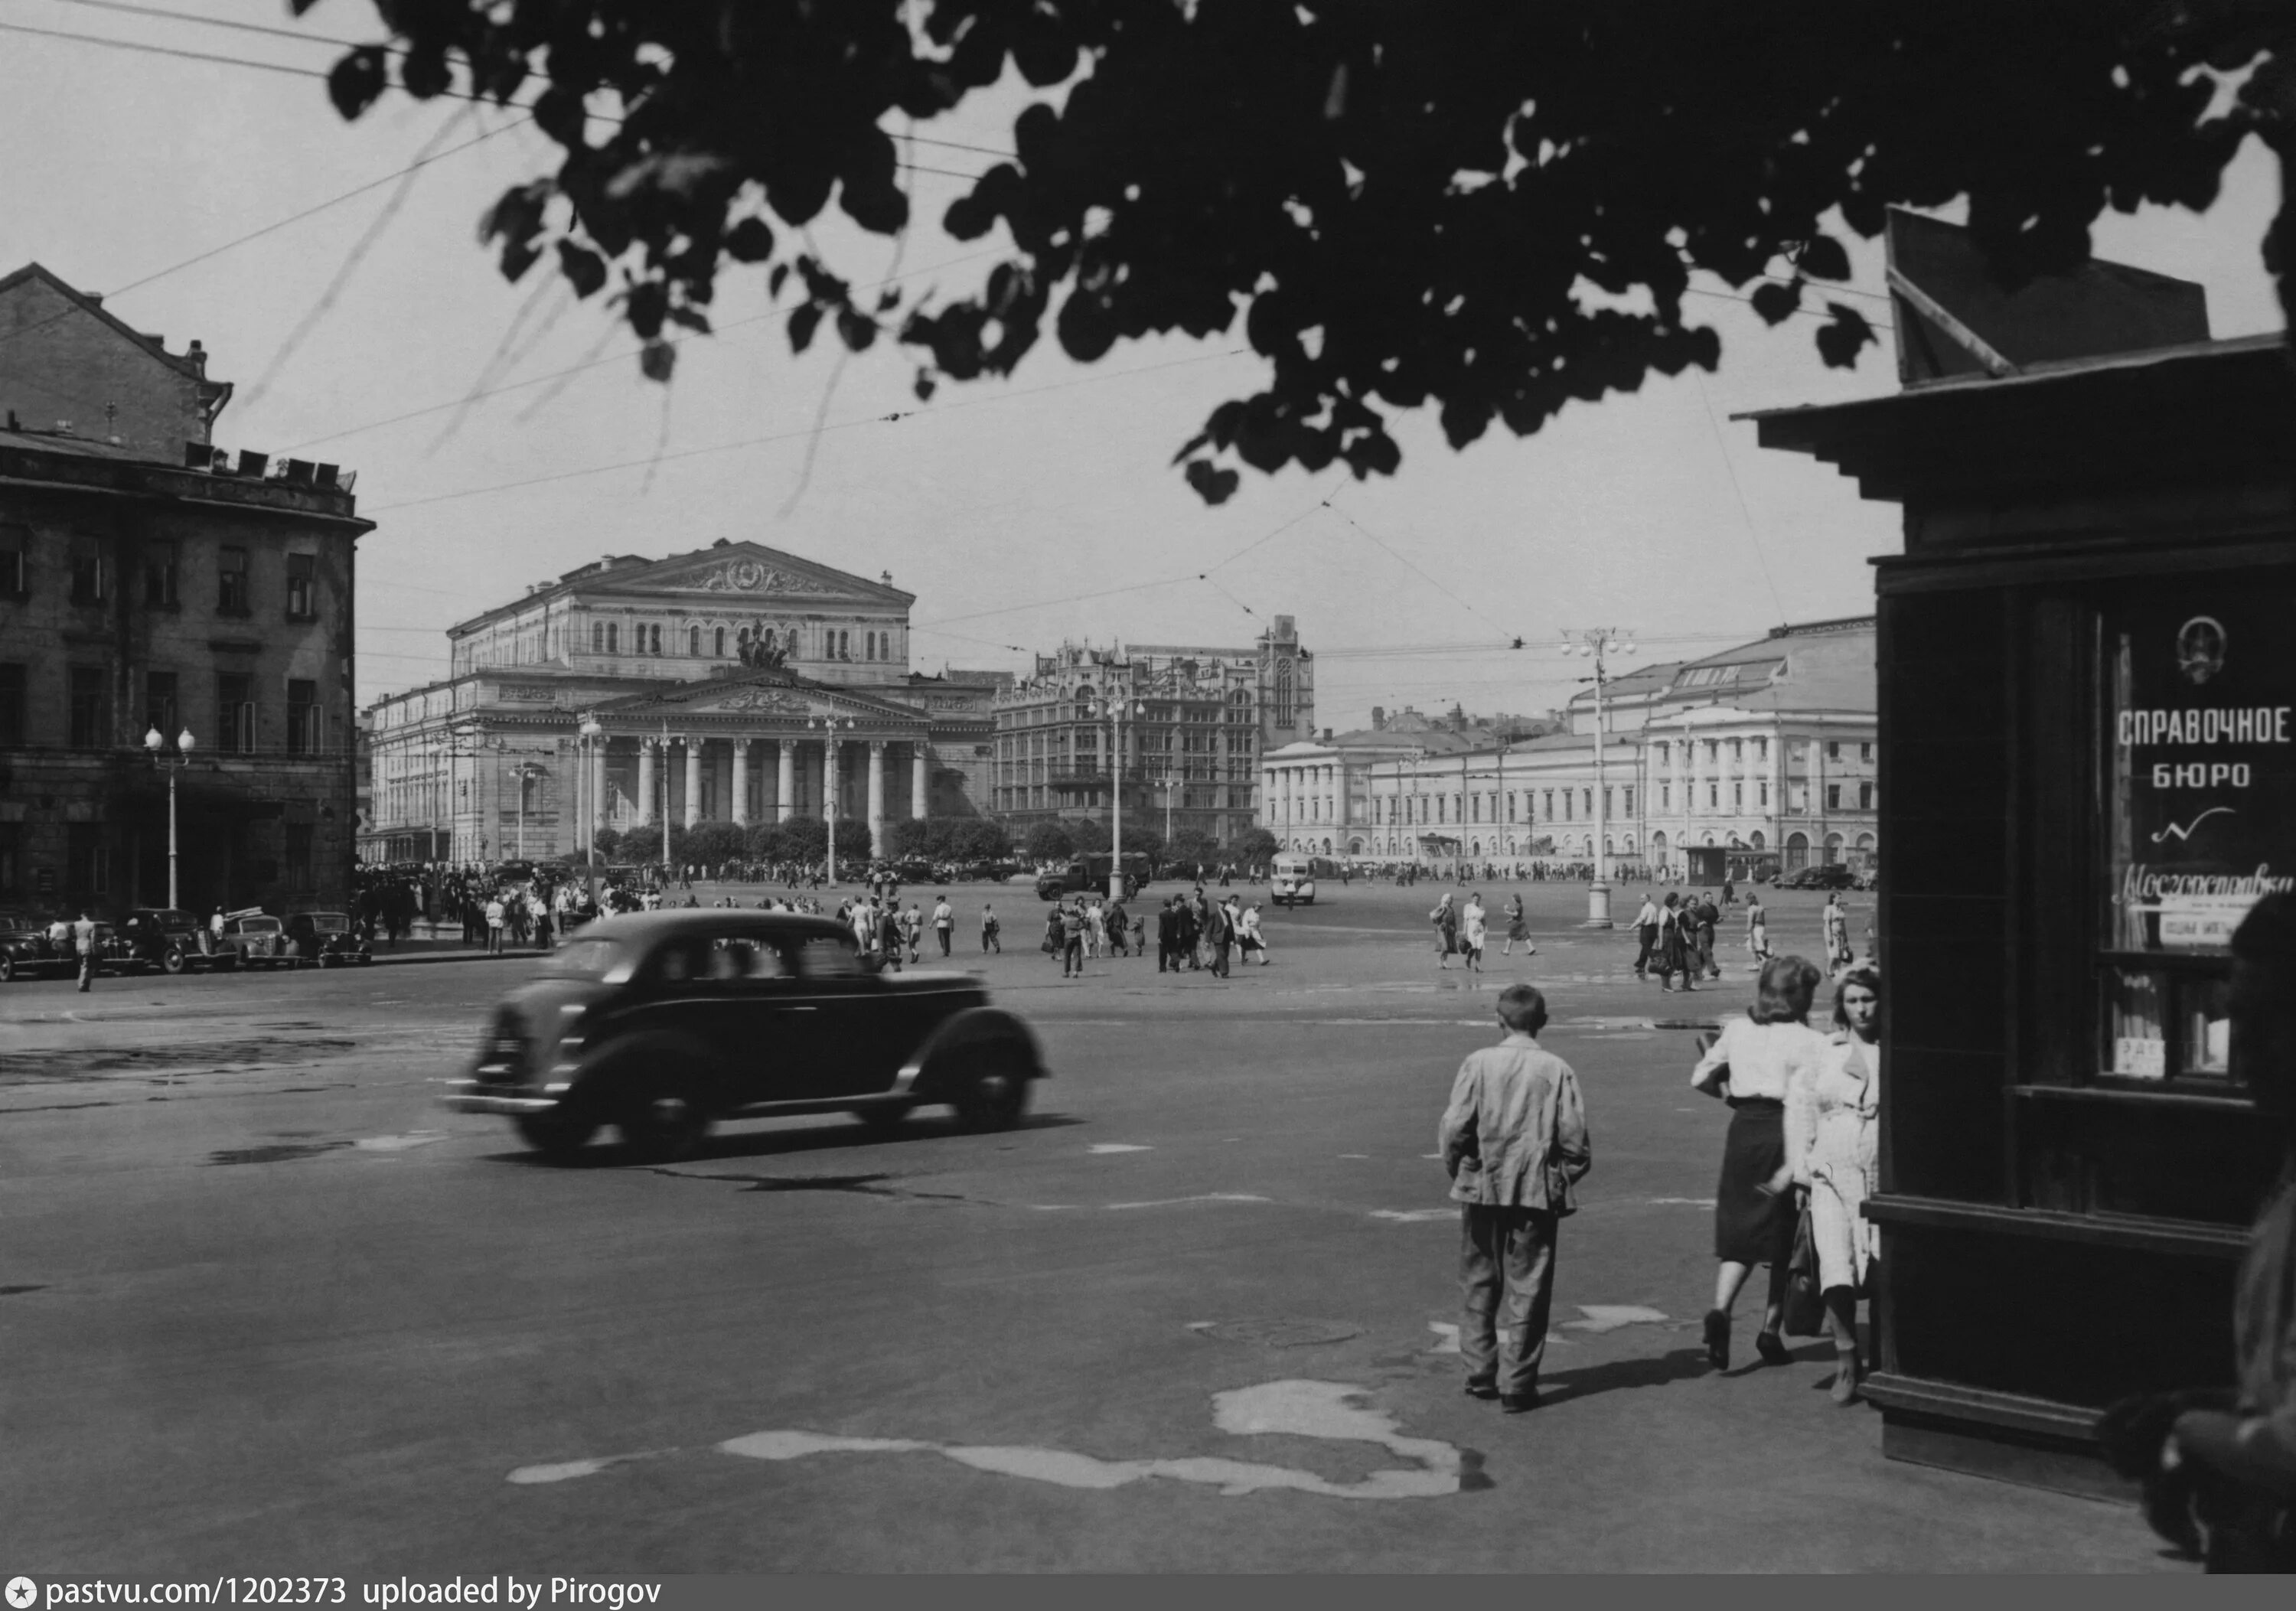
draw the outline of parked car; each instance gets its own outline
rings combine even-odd
[[[1022,1116],[1031,1083],[1046,1074],[1034,1035],[1016,1015],[993,1006],[975,977],[955,973],[876,974],[866,967],[850,930],[829,918],[730,908],[619,915],[586,927],[547,960],[539,977],[509,993],[493,1015],[470,1077],[454,1081],[443,1102],[455,1111],[508,1115],[529,1144],[547,1155],[571,1155],[611,1123],[640,1155],[661,1160],[691,1155],[713,1122],[846,1110],[881,1128],[894,1126],[914,1106],[948,1103],[969,1129],[1006,1128]]]
[[[0,911],[0,983],[26,976],[41,976],[76,969],[76,960],[54,951],[46,938],[51,921],[26,913]]]
[[[1810,864],[1776,880],[1776,888],[1797,890],[1846,890],[1857,887],[1857,876],[1854,870],[1843,863]]]
[[[127,914],[119,929],[120,948],[128,960],[173,974],[190,970],[226,970],[237,965],[236,951],[219,951],[212,956],[201,949],[203,925],[195,914],[178,908],[134,908]]]
[[[298,961],[314,962],[322,967],[372,964],[372,949],[347,914],[333,912],[306,912],[294,914],[286,920],[286,932]]]
[[[1289,907],[1300,904],[1313,905],[1316,898],[1315,859],[1304,855],[1286,853],[1274,857],[1269,877],[1270,898],[1283,906]]]
[[[283,920],[253,908],[226,914],[220,948],[228,948],[237,966],[270,968],[296,966],[296,960]]]

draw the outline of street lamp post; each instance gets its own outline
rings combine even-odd
[[[595,761],[604,741],[603,726],[592,716],[586,716],[578,726],[577,795],[580,815],[578,834],[586,875],[586,896],[594,904],[596,897],[594,824],[603,809],[594,773],[603,770]]]
[[[826,859],[828,882],[832,885],[838,883],[836,848],[836,815],[839,805],[838,752],[840,742],[835,736],[839,729],[849,730],[855,724],[851,717],[817,716],[808,718],[807,726],[824,732],[824,817],[827,829]]]
[[[154,764],[167,769],[168,787],[168,907],[172,910],[179,908],[178,850],[176,798],[176,777],[188,763],[195,743],[188,726],[176,738],[176,753],[172,761],[164,755],[166,741],[156,727],[148,729],[143,742]]]
[[[1579,641],[1565,649],[1594,660],[1594,674],[1588,680],[1595,684],[1596,719],[1595,752],[1595,876],[1589,891],[1588,916],[1585,928],[1612,929],[1607,842],[1607,802],[1603,772],[1607,736],[1605,694],[1608,655],[1631,656],[1639,651],[1629,636],[1622,635],[1617,628],[1585,629],[1570,635]]]
[[[527,785],[532,779],[544,775],[545,769],[536,763],[525,760],[512,769],[518,785],[516,844],[516,857],[521,861],[526,859],[525,824]]]
[[[1111,793],[1111,867],[1109,884],[1109,898],[1119,902],[1125,896],[1121,840],[1121,803],[1122,759],[1120,720],[1125,715],[1137,716],[1144,714],[1146,706],[1119,695],[1100,701],[1097,706],[1086,705],[1092,714],[1106,716],[1109,727]],[[1168,784],[1168,825],[1169,812]]]

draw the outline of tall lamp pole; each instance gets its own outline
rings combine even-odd
[[[155,766],[167,769],[168,787],[168,905],[171,910],[179,908],[178,851],[176,801],[176,777],[188,765],[194,744],[193,736],[187,727],[176,736],[174,758],[170,760],[164,752],[167,741],[155,727],[148,730],[143,742]]]
[[[527,785],[532,779],[544,775],[544,769],[530,760],[521,763],[512,769],[518,786],[516,856],[519,860],[525,860],[525,824]]]
[[[838,752],[840,742],[835,736],[839,729],[850,729],[855,724],[851,717],[817,716],[808,718],[807,726],[824,732],[824,816],[827,829],[826,859],[828,882],[833,885],[838,883],[836,847],[836,814],[840,803]]]
[[[1607,718],[1605,697],[1608,655],[1632,656],[1639,651],[1630,637],[1614,627],[1578,630],[1568,635],[1578,641],[1566,645],[1566,651],[1594,661],[1592,680],[1595,686],[1596,718],[1595,752],[1595,876],[1589,891],[1588,915],[1585,928],[1612,929],[1607,842],[1607,803],[1604,779],[1604,753],[1607,744]]]
[[[1111,786],[1111,867],[1109,882],[1109,898],[1119,902],[1126,897],[1121,842],[1121,804],[1122,758],[1120,720],[1126,715],[1138,716],[1145,713],[1145,704],[1129,702],[1120,695],[1103,700],[1093,713],[1106,716],[1109,728]]]
[[[578,834],[586,875],[586,896],[594,904],[596,891],[594,838],[595,818],[602,814],[603,801],[594,797],[598,793],[593,775],[598,769],[594,759],[603,744],[603,728],[593,715],[583,719],[578,727],[577,797],[581,804]]]

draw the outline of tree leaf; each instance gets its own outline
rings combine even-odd
[[[634,333],[644,340],[652,341],[658,335],[668,308],[668,288],[661,281],[646,281],[632,286],[627,298],[627,320]]]
[[[1812,237],[1804,246],[1797,265],[1801,273],[1816,278],[1841,281],[1850,278],[1851,267],[1846,249],[1837,241],[1829,236],[1819,234]]]
[[[840,334],[849,349],[855,352],[865,350],[873,344],[878,333],[878,328],[874,321],[866,315],[849,305],[837,309],[837,327]]]
[[[1830,321],[1818,329],[1815,339],[1822,359],[1829,367],[1853,368],[1862,349],[1868,342],[1878,344],[1878,336],[1862,314],[1841,303],[1829,302]]]
[[[802,354],[809,346],[824,311],[817,303],[808,302],[792,310],[788,322],[788,330],[792,352]]]
[[[340,115],[348,120],[358,118],[381,95],[387,86],[386,56],[381,47],[371,45],[357,48],[338,61],[328,75],[329,95]]]
[[[666,341],[656,340],[647,342],[642,349],[639,356],[642,373],[648,380],[666,383],[670,380],[676,365],[676,349]]]
[[[1233,495],[1240,484],[1240,474],[1234,470],[1217,467],[1209,460],[1198,459],[1188,462],[1185,473],[1189,483],[1207,505],[1218,505]]]
[[[1776,325],[1792,315],[1800,304],[1799,279],[1793,284],[1782,284],[1773,282],[1766,282],[1756,288],[1751,299],[1754,309],[1768,325]]]
[[[602,288],[606,279],[606,271],[603,262],[595,253],[570,241],[561,239],[556,247],[563,275],[574,290],[578,300],[586,299]]]

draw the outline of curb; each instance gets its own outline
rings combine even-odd
[[[482,949],[386,954],[374,954],[372,966],[432,965],[452,963],[502,961],[545,958],[553,953],[523,947],[516,951],[489,952]]]

